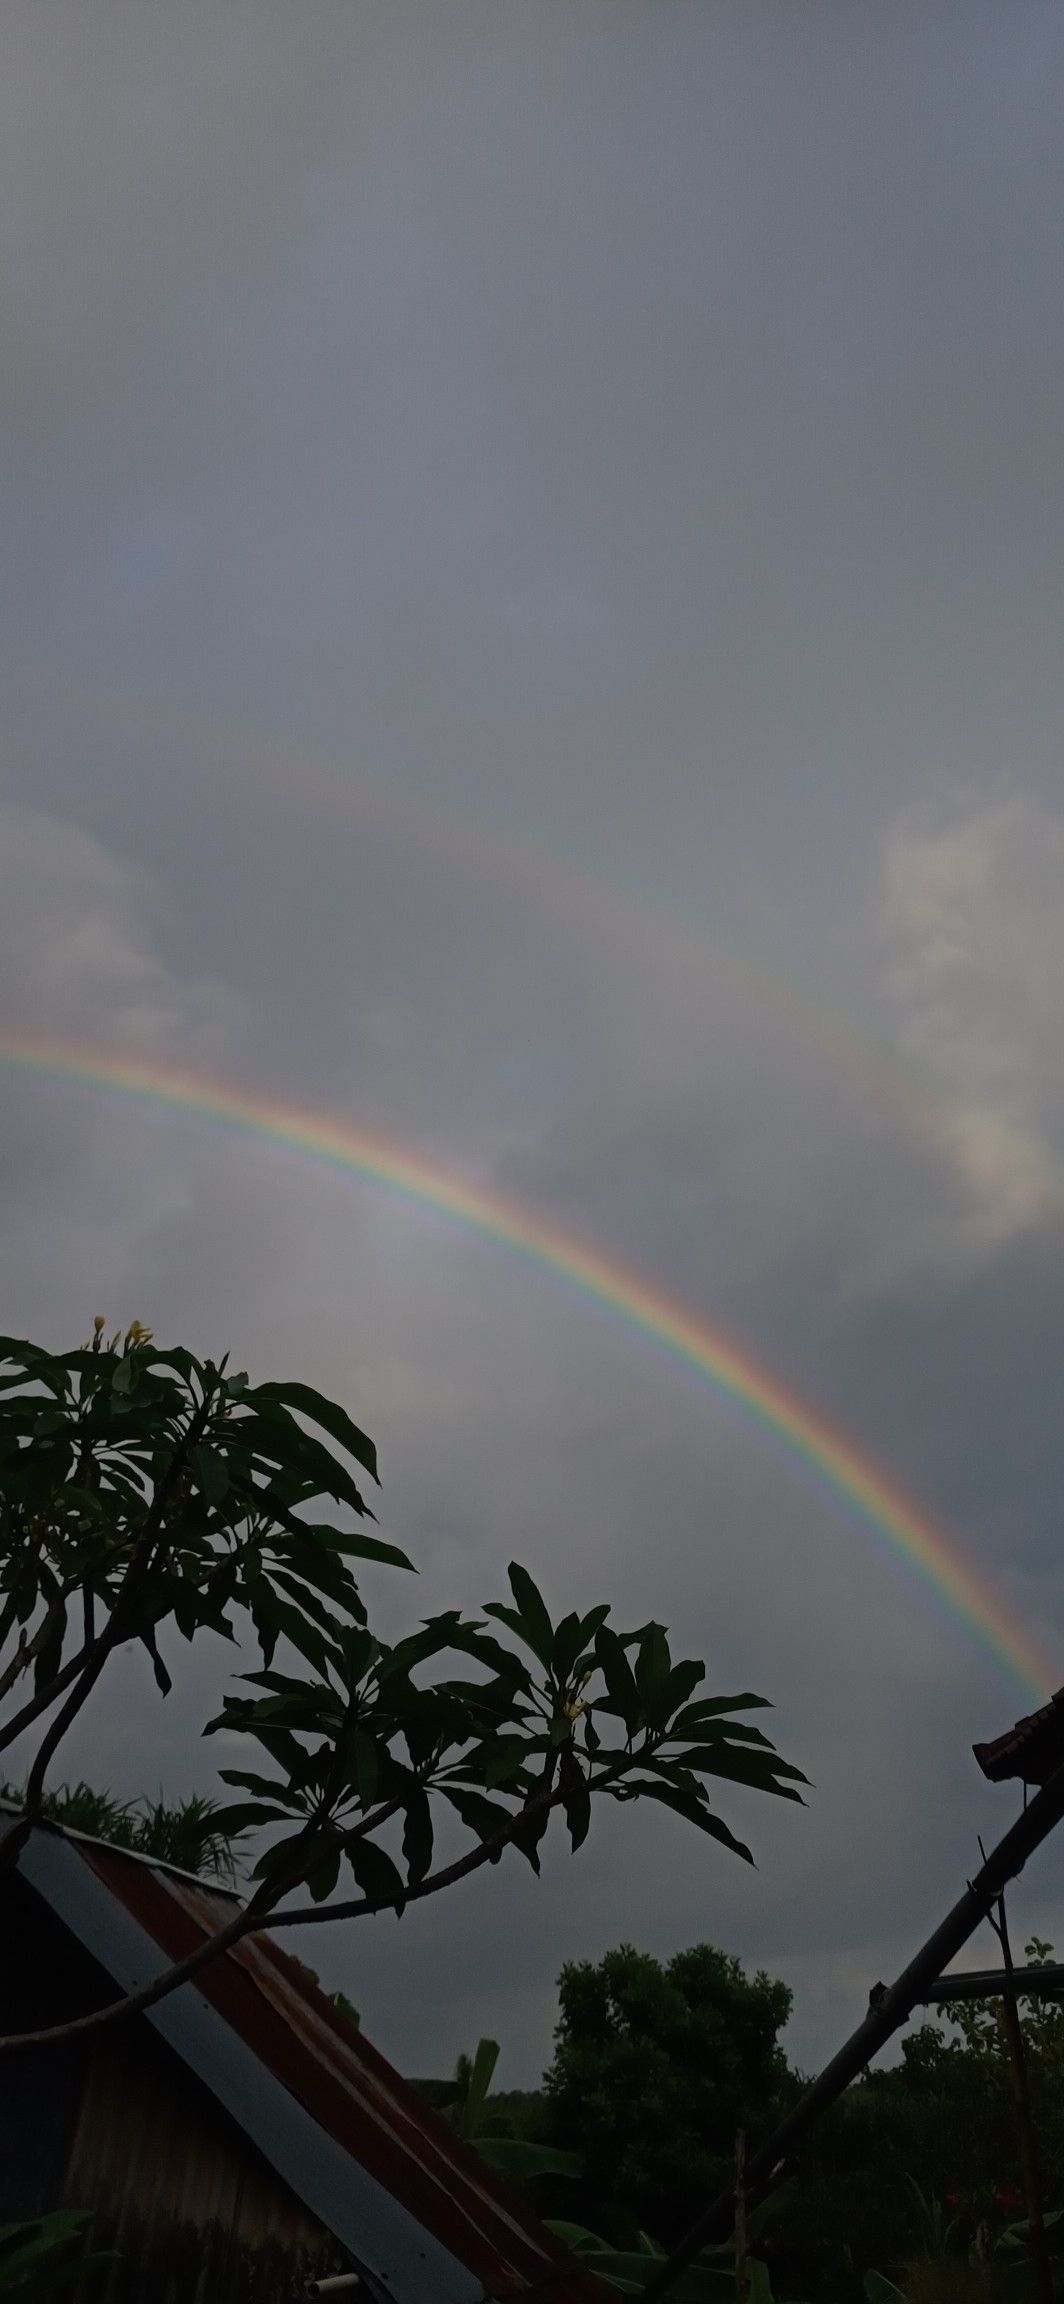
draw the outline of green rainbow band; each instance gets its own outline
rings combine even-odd
[[[853,1511],[861,1523],[913,1569],[1027,1694],[1043,1702],[1054,1682],[1038,1647],[969,1565],[952,1539],[860,1449],[718,1330],[636,1271],[571,1236],[534,1213],[411,1153],[401,1146],[338,1118],[211,1080],[177,1067],[37,1036],[0,1034],[0,1062],[13,1071],[86,1087],[213,1121],[372,1181],[525,1258],[621,1318],[739,1406],[756,1426],[779,1441]]]

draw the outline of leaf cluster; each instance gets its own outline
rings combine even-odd
[[[271,1665],[243,1677],[252,1693],[229,1696],[209,1729],[253,1740],[267,1765],[221,1769],[223,1780],[246,1796],[219,1815],[223,1829],[269,1828],[272,1836],[255,1869],[260,1882],[306,1887],[317,1903],[352,1883],[370,1905],[398,1910],[431,1882],[438,1815],[448,1811],[466,1834],[465,1870],[514,1846],[536,1871],[552,1811],[562,1810],[574,1850],[586,1837],[595,1792],[620,1800],[653,1797],[748,1861],[749,1851],[712,1807],[707,1784],[716,1777],[798,1800],[801,1771],[779,1758],[766,1736],[732,1716],[764,1701],[753,1695],[693,1700],[705,1668],[694,1661],[673,1662],[665,1630],[655,1622],[627,1634],[612,1629],[606,1605],[553,1622],[528,1571],[511,1564],[509,1601],[488,1603],[478,1618],[450,1610],[427,1620],[409,1637],[388,1646],[363,1626],[331,1627],[314,1646],[318,1669],[296,1677]]]
[[[256,1836],[250,1901],[218,1931],[224,1945],[264,1925],[402,1909],[515,1847],[535,1872],[552,1814],[562,1813],[574,1851],[588,1835],[593,1797],[654,1800],[749,1862],[750,1852],[715,1808],[716,1781],[799,1801],[804,1778],[742,1714],[764,1706],[758,1695],[705,1696],[703,1664],[674,1656],[661,1623],[619,1630],[606,1603],[554,1620],[527,1569],[511,1564],[508,1596],[471,1615],[449,1608],[392,1643],[371,1631],[358,1579],[365,1562],[409,1569],[405,1554],[371,1534],[363,1481],[378,1477],[374,1445],[342,1408],[302,1383],[260,1382],[182,1349],[162,1349],[139,1323],[106,1340],[99,1319],[86,1345],[59,1355],[13,1337],[0,1339],[0,1751],[38,1721],[46,1721],[15,1826],[5,1835],[0,1864],[11,1863],[47,1803],[46,1778],[56,1750],[118,1645],[140,1644],[165,1697],[175,1635],[190,1643],[208,1633],[246,1650],[252,1634],[260,1662],[228,1689],[207,1731],[225,1738],[221,1779],[235,1797],[190,1820],[216,1853],[245,1831]],[[145,2005],[217,1952],[210,1942],[133,1998]],[[154,1817],[155,1847],[168,1818]]]
[[[47,2304],[80,2280],[87,2267],[114,2263],[113,2254],[94,2251],[86,2255],[84,2243],[91,2219],[85,2211],[62,2209],[31,2219],[0,2226],[0,2297],[17,2299],[19,2304]]]
[[[89,1345],[57,1356],[23,1340],[0,1338],[0,1698],[22,1699],[0,1729],[1,1750],[73,1683],[103,1643],[133,1640],[145,1649],[162,1692],[172,1684],[158,1637],[171,1624],[188,1642],[206,1630],[232,1641],[249,1620],[268,1659],[282,1634],[317,1664],[324,1632],[337,1618],[366,1621],[352,1562],[374,1560],[408,1568],[404,1554],[368,1535],[362,1523],[371,1518],[355,1470],[377,1477],[373,1445],[340,1408],[301,1384],[259,1384],[183,1350],[160,1350],[137,1324],[105,1346],[99,1322]]]
[[[630,2296],[639,2296],[660,2270],[665,2250],[643,2230],[638,2232],[633,2248],[618,2249],[596,2232],[569,2220],[547,2219],[550,2230],[606,2285]],[[734,2243],[705,2247],[671,2285],[668,2294],[678,2304],[733,2304],[737,2291]],[[772,2289],[768,2264],[760,2257],[748,2256],[745,2263],[744,2304],[772,2304]],[[749,2219],[750,2235],[761,2227],[754,2213]]]
[[[651,2229],[669,2246],[688,2229],[698,2211],[729,2180],[738,2126],[757,2138],[771,2132],[795,2086],[778,2039],[791,2011],[788,1987],[761,1972],[749,1977],[738,1960],[704,1942],[687,1948],[665,1962],[623,1943],[598,1960],[570,1962],[561,1969],[554,2059],[545,2079],[548,2135],[558,2145],[580,2150],[586,2173],[584,2195],[589,2223],[609,2234],[614,2245],[629,2245],[634,2224]]]

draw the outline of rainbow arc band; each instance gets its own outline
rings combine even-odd
[[[46,1037],[8,1032],[0,1036],[0,1068],[205,1121],[304,1155],[311,1160],[363,1179],[441,1216],[557,1278],[600,1310],[609,1311],[736,1406],[755,1429],[778,1443],[847,1509],[864,1531],[904,1562],[1025,1695],[1044,1702],[1055,1682],[1033,1639],[964,1556],[959,1544],[863,1450],[700,1314],[662,1291],[652,1279],[533,1212],[349,1120],[164,1063]]]
[[[264,732],[240,720],[205,718],[170,701],[126,691],[120,693],[71,696],[80,720],[87,713],[119,741],[153,742],[169,735],[209,762],[212,781],[252,782],[260,804],[268,792],[304,823],[316,808],[430,862],[435,879],[441,864],[476,887],[495,889],[564,921],[572,928],[677,980],[722,995],[734,1011],[771,1030],[812,1060],[845,1091],[922,1141],[948,1141],[966,1116],[964,1097],[890,1036],[861,1024],[820,987],[802,986],[788,967],[765,960],[697,927],[672,908],[525,834],[503,830],[471,811],[395,785],[384,773],[367,773],[289,731]],[[1016,1131],[1016,1147],[1029,1171],[1035,1161],[1046,1208],[1064,1212],[1064,1168],[1048,1143]]]

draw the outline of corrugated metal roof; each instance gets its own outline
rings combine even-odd
[[[1017,1778],[1029,1784],[1044,1784],[1064,1759],[1064,1689],[1060,1689],[1037,1713],[1024,1717],[996,1740],[972,1745],[973,1752],[980,1767],[989,1780],[996,1782]]]
[[[452,2304],[542,2288],[562,2304],[603,2304],[604,2291],[558,2244],[523,2201],[508,2191],[332,2005],[320,1987],[268,1936],[244,1940],[145,2016],[230,2110],[295,2193],[400,2304],[445,2298]],[[173,1869],[46,1825],[35,1829],[20,1857],[19,1871],[126,1991],[192,1950],[233,1913],[234,1898]]]

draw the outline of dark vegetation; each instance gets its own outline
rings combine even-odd
[[[664,1963],[625,1944],[592,1962],[568,1963],[561,1972],[554,2058],[539,2089],[493,2089],[500,2051],[490,2040],[460,2058],[452,2078],[414,2083],[501,2175],[530,2187],[541,2212],[561,2225],[597,2235],[617,2253],[635,2252],[648,2234],[668,2248],[729,2173],[739,2125],[755,2140],[769,2132],[804,2084],[779,2041],[792,2008],[789,1988],[760,1971],[750,1979],[736,1959],[702,1943]],[[864,2274],[888,2267],[927,2304],[975,2304],[994,2243],[1024,2214],[1000,2001],[976,2001],[946,2008],[946,2024],[924,2024],[905,2038],[899,2063],[864,2075],[823,2119],[799,2172],[775,2203],[756,2244],[777,2296],[826,2304],[862,2296]],[[216,1822],[216,1804],[202,1799],[124,1803],[81,1783],[49,1793],[45,1812],[71,1828],[214,1877],[233,1880],[240,1870],[240,1853]],[[1043,2174],[1050,2199],[1064,2199],[1064,2006],[1032,1997],[1024,2008],[1025,2041]],[[1053,1958],[1052,1946],[1035,1938],[1025,1948],[1032,1965]],[[334,2003],[355,2023],[353,2003],[338,1990]]]
[[[62,1355],[0,1339],[0,1752],[36,1739],[24,1783],[8,1787],[0,1875],[46,1817],[235,1888],[234,1916],[201,1953],[140,1994],[78,2021],[82,2029],[128,2017],[242,1936],[269,1926],[354,1921],[437,1892],[513,1849],[538,1871],[540,1842],[557,1814],[578,1850],[596,1799],[653,1798],[735,1854],[749,1856],[709,1797],[716,1779],[797,1800],[803,1778],[741,1714],[764,1699],[698,1695],[704,1667],[672,1656],[663,1626],[615,1630],[605,1604],[554,1623],[529,1572],[512,1565],[509,1598],[472,1615],[449,1609],[390,1645],[370,1632],[361,1572],[409,1567],[401,1552],[370,1535],[358,1477],[376,1478],[374,1447],[340,1408],[301,1385],[259,1384],[181,1351],[161,1352],[138,1324],[106,1343],[99,1322],[88,1345]],[[555,2055],[540,2090],[492,2093],[498,2047],[484,2040],[448,2080],[418,2082],[440,2112],[504,2176],[530,2186],[537,2206],[604,2276],[635,2292],[729,2177],[739,2128],[756,2147],[804,2087],[780,2045],[792,2001],[785,1985],[704,1944],[663,1963],[625,1946],[561,1970]],[[959,2005],[907,2036],[895,2067],[865,2072],[819,2121],[783,2191],[755,2214],[738,2303],[893,2304],[892,2274],[910,2304],[1033,2304],[1022,2230],[1021,2171],[999,2003]],[[220,1634],[244,1667],[207,1730],[236,1727],[258,1747],[252,1769],[220,1771],[237,1798],[131,1801],[54,1781],[56,1756],[117,1649],[139,1642],[165,1698],[186,1642]],[[1028,2000],[1025,2025],[1035,2130],[1047,2199],[1064,2199],[1064,2009]],[[82,2240],[64,2216],[0,2233],[0,2293],[57,2294]],[[737,2293],[728,2249],[703,2256],[673,2292],[678,2304]],[[1049,2214],[1054,2292],[1064,2300],[1064,2220]]]
[[[441,1892],[513,1850],[538,1874],[543,1837],[560,1816],[575,1853],[588,1834],[593,1802],[653,1799],[735,1855],[752,1860],[709,1796],[714,1779],[798,1801],[805,1776],[739,1715],[765,1706],[758,1695],[705,1696],[703,1664],[674,1656],[661,1623],[619,1630],[606,1602],[555,1621],[529,1571],[511,1563],[508,1596],[474,1614],[451,1607],[393,1643],[372,1633],[361,1580],[367,1570],[411,1570],[404,1553],[376,1537],[360,1483],[377,1480],[376,1449],[343,1408],[300,1383],[261,1383],[180,1348],[161,1349],[140,1322],[107,1340],[99,1317],[86,1344],[56,1355],[25,1339],[0,1338],[0,1753],[33,1750],[0,1832],[0,1882],[47,1817],[238,1885],[233,1911],[197,1949],[142,1988],[71,2019],[0,2039],[0,2057],[12,2058],[131,2017],[162,1999],[243,1938],[272,1927],[356,1922]],[[208,1635],[257,1668],[241,1670],[202,1733],[238,1732],[255,1765],[218,1771],[236,1799],[123,1804],[82,1784],[56,1791],[56,1759],[120,1649],[140,1646],[165,1700],[186,1647]],[[0,2292],[55,2293],[77,2262],[81,2231],[64,2215],[0,2231]],[[473,2094],[481,2101],[487,2084],[482,2057]],[[239,1873],[230,1851],[252,1839]]]
[[[788,1988],[701,1944],[663,1964],[627,1946],[561,1970],[554,2058],[540,2090],[488,2095],[480,2116],[482,2133],[514,2136],[572,2154],[580,2173],[562,2180],[545,2173],[534,2181],[538,2204],[549,2216],[587,2225],[618,2249],[633,2250],[647,2233],[667,2248],[688,2228],[729,2167],[739,2124],[758,2142],[805,2084],[778,2043],[792,2003]],[[848,2090],[815,2130],[797,2171],[774,2201],[756,2240],[776,2296],[826,2304],[859,2304],[867,2275],[889,2273],[918,2304],[975,2304],[980,2294],[1020,2299],[1033,2293],[1025,2250],[1003,2239],[1024,2217],[1020,2164],[1000,2001],[947,2005],[943,2023],[924,2024],[905,2037],[897,2064],[868,2072]],[[1031,1998],[1024,2003],[1024,2031],[1046,2198],[1064,2201],[1064,2006]],[[1055,2289],[1064,2294],[1064,2260],[1057,2226],[1050,2220]],[[1052,1947],[1035,1939],[1026,1948],[1032,1965],[1052,1957]],[[889,2290],[872,2279],[872,2304],[890,2304]]]
[[[258,1669],[241,1670],[203,1734],[238,1731],[254,1765],[218,1771],[236,1799],[155,1814],[155,1841],[166,1826],[175,1858],[218,1855],[222,1837],[255,1836],[240,1907],[204,1946],[139,1993],[79,2021],[85,2030],[156,2002],[241,1938],[274,1926],[350,1923],[437,1894],[514,1850],[538,1873],[543,1836],[561,1815],[575,1852],[587,1836],[593,1800],[654,1799],[733,1853],[751,1858],[709,1797],[714,1778],[798,1801],[804,1776],[737,1714],[765,1706],[758,1695],[702,1696],[703,1664],[673,1656],[662,1624],[616,1629],[606,1602],[554,1622],[530,1573],[511,1563],[508,1597],[472,1614],[448,1608],[394,1643],[372,1633],[361,1580],[367,1569],[411,1571],[405,1554],[368,1531],[373,1518],[359,1484],[378,1479],[375,1446],[342,1408],[299,1382],[260,1384],[180,1348],[161,1349],[139,1322],[106,1341],[102,1319],[84,1346],[55,1355],[26,1340],[0,1339],[0,1754],[24,1739],[36,1742],[14,1820],[0,1840],[0,1877],[46,1812],[58,1754],[121,1647],[140,1645],[165,1699],[186,1647],[209,1635],[246,1665],[248,1644],[258,1645]],[[124,1808],[110,1820],[127,1844],[142,1844],[147,1818]],[[26,2048],[22,2037],[0,2041],[0,2056]]]

